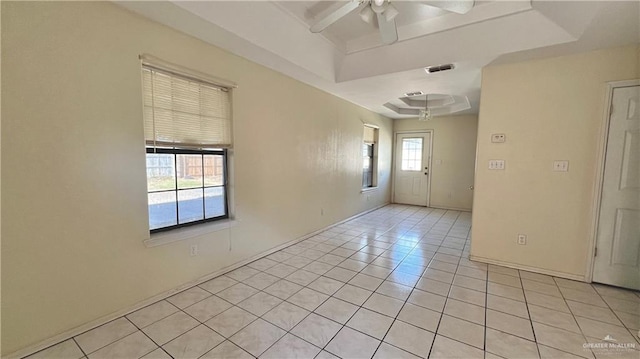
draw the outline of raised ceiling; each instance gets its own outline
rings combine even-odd
[[[344,3],[339,1],[169,1],[116,2],[121,6],[196,37],[376,112],[392,118],[406,118],[383,105],[389,102],[401,107],[404,93],[415,91],[468,97],[471,107],[466,113],[477,113],[479,105],[481,69],[487,65],[581,52],[601,48],[640,43],[640,7],[638,1],[477,1],[473,9],[464,15],[453,14],[415,1],[392,1],[400,13],[396,19],[399,39],[395,44],[382,46],[376,26],[362,22],[356,10],[318,34],[310,33],[309,28],[319,17]],[[446,63],[455,63],[455,70],[427,75],[423,67]]]

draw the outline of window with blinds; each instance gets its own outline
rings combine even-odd
[[[230,90],[227,88],[143,64],[142,73],[143,83],[145,139],[148,146],[161,147],[204,148],[228,148],[232,147],[231,105]]]
[[[231,103],[230,88],[199,77],[197,73],[188,70],[184,72],[176,71],[176,65],[167,64],[165,68],[148,64],[143,60],[142,68],[143,88],[144,134],[147,147],[146,161],[148,194],[149,228],[152,233],[220,219],[229,218],[227,184],[227,150],[232,147]]]
[[[377,151],[378,129],[368,125],[364,126],[363,144],[362,148],[363,152],[363,164],[362,187],[363,189],[374,187],[377,185]]]

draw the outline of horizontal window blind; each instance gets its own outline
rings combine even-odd
[[[375,128],[368,126],[364,126],[364,142],[367,143],[376,143],[376,135],[375,137],[376,128]]]
[[[149,146],[158,147],[204,148],[232,148],[231,100],[230,89],[193,78],[143,64],[142,69],[143,84],[145,140]]]

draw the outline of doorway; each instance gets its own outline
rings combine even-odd
[[[640,290],[640,85],[613,86],[611,91],[607,141],[604,159],[604,168],[598,218],[593,276],[593,281],[632,289]]]
[[[432,140],[432,131],[423,131],[425,132],[396,133],[395,161],[394,172],[394,203],[406,204],[424,206],[429,206],[430,181]]]

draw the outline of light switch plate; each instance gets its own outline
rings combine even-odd
[[[505,168],[505,160],[489,160],[489,169],[492,170],[504,170]]]
[[[553,162],[553,171],[560,172],[568,172],[569,162],[570,161],[564,160],[558,160]]]

